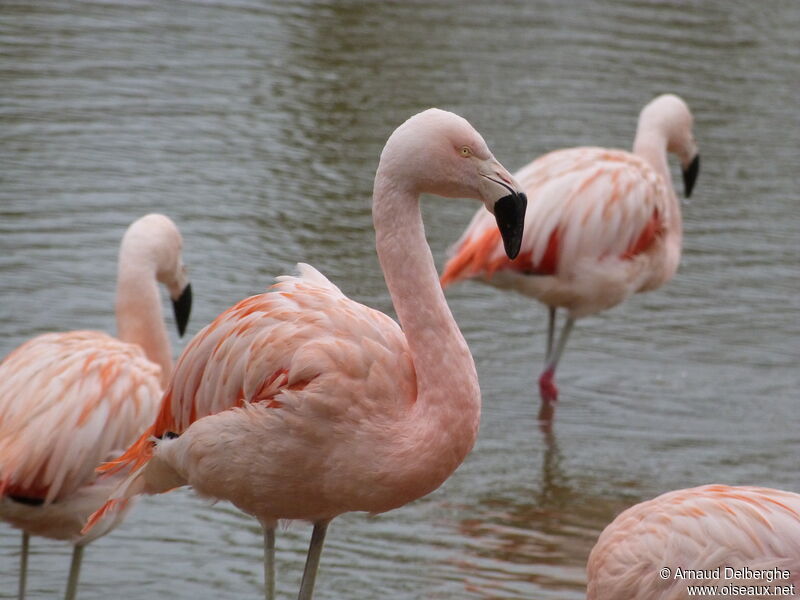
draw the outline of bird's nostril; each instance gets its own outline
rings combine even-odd
[[[513,182],[510,176],[501,172],[497,173],[498,179],[499,178],[504,182],[508,184],[513,186]]]

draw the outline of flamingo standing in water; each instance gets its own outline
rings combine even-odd
[[[382,152],[374,184],[373,209],[377,253],[401,327],[386,315],[351,300],[314,268],[301,263],[299,277],[281,276],[271,292],[241,300],[197,334],[180,357],[155,423],[121,458],[102,468],[111,472],[122,466],[135,471],[86,526],[119,502],[141,493],[158,493],[189,484],[202,496],[227,500],[258,519],[264,528],[266,598],[274,596],[274,532],[278,519],[309,520],[314,526],[298,598],[311,599],[327,525],[337,515],[355,510],[381,514],[434,491],[451,475],[474,445],[479,423],[480,395],[473,358],[447,306],[425,237],[419,204],[420,193],[480,199],[497,220],[510,257],[518,254],[526,201],[513,178],[492,155],[481,136],[461,116],[431,108],[405,121],[390,137]]]
[[[94,470],[102,463],[120,454],[151,423],[172,367],[170,346],[162,317],[157,282],[165,284],[173,300],[179,333],[184,333],[191,306],[191,291],[181,257],[182,238],[174,223],[164,215],[150,214],[133,223],[123,237],[119,257],[116,309],[119,340],[95,330],[43,334],[15,349],[0,365],[0,518],[23,531],[18,598],[22,599],[25,594],[29,534],[70,541],[74,546],[66,598],[75,598],[84,545],[112,530],[123,519],[127,505],[109,512],[98,526],[86,535],[80,532],[87,518],[105,503],[120,477],[99,480]]]
[[[661,95],[645,106],[640,115],[632,153],[597,147],[580,147],[555,151],[538,158],[515,174],[530,198],[520,255],[514,260],[504,257],[497,227],[482,214],[477,213],[459,241],[441,276],[442,287],[467,278],[477,278],[501,288],[510,288],[538,299],[549,307],[546,363],[539,380],[541,403],[538,419],[551,423],[558,395],[554,373],[576,319],[616,306],[635,293],[657,289],[674,275],[680,261],[682,233],[681,210],[671,184],[666,152],[676,153],[682,165],[686,197],[690,195],[699,170],[699,157],[692,132],[693,117],[684,101],[674,95]],[[561,306],[568,311],[558,342],[554,345],[556,311]]]
[[[687,586],[717,586],[718,597],[773,598],[777,596],[800,596],[800,494],[767,488],[709,485],[701,487],[670,492],[627,509],[603,531],[589,558],[587,600],[675,600],[687,598]],[[767,586],[769,591],[752,587],[749,592],[725,594],[721,589],[725,586]],[[779,586],[783,589],[777,594],[774,586]],[[697,595],[710,598],[711,593]]]

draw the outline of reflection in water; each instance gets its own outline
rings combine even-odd
[[[545,448],[543,456],[541,484],[537,499],[539,505],[545,507],[562,507],[567,500],[572,496],[573,491],[569,484],[569,480],[562,468],[562,459],[555,433],[550,430],[542,433],[542,440]]]
[[[579,596],[585,587],[584,570],[587,558],[599,532],[623,506],[617,498],[587,496],[585,487],[568,475],[555,433],[549,432],[541,434],[541,441],[544,446],[540,472],[533,482],[520,482],[519,494],[513,498],[486,496],[470,506],[470,516],[457,523],[459,533],[473,540],[467,547],[466,557],[450,561],[463,575],[465,590],[484,598],[530,598],[531,589],[543,590],[541,598],[559,597],[566,591],[574,592]]]

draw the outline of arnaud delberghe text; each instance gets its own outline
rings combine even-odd
[[[716,580],[722,579],[729,580],[755,580],[771,582],[778,580],[787,580],[791,578],[791,573],[789,569],[772,568],[770,569],[752,569],[747,567],[735,568],[726,566],[712,569],[686,569],[677,567],[674,572],[673,579]]]

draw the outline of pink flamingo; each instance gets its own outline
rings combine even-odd
[[[718,586],[718,597],[773,598],[779,595],[797,597],[800,593],[800,494],[767,488],[708,485],[695,488],[668,492],[654,499],[635,505],[622,513],[603,531],[590,555],[587,568],[588,579],[587,600],[642,600],[687,598],[688,586]],[[751,593],[723,593],[724,585],[782,587],[781,594],[750,589]]]
[[[124,465],[136,470],[88,524],[118,502],[141,493],[158,493],[189,484],[202,496],[227,500],[259,520],[264,529],[266,598],[274,596],[274,532],[278,519],[307,520],[314,526],[299,595],[300,600],[311,598],[327,526],[336,515],[352,511],[383,513],[432,492],[450,476],[474,445],[479,422],[480,394],[473,359],[445,301],[424,232],[419,205],[420,193],[480,199],[496,217],[510,256],[517,255],[526,202],[512,176],[494,158],[479,134],[462,117],[432,108],[409,119],[394,131],[382,152],[374,184],[373,213],[378,257],[402,328],[388,316],[351,300],[313,267],[299,264],[299,277],[281,276],[271,292],[247,298],[224,312],[189,343],[179,360],[154,425],[118,460],[103,467],[109,471]]]
[[[539,419],[548,423],[552,420],[558,395],[554,373],[576,319],[616,306],[634,293],[657,289],[674,275],[680,261],[682,230],[680,205],[673,191],[667,161],[667,151],[677,154],[682,163],[686,197],[690,195],[699,170],[699,158],[692,132],[692,115],[683,100],[673,95],[661,95],[645,106],[640,115],[633,153],[597,147],[580,147],[555,151],[538,158],[515,174],[530,198],[521,250],[515,261],[503,256],[497,227],[483,215],[477,213],[459,241],[441,276],[442,287],[467,278],[478,278],[498,287],[513,289],[537,299],[549,307],[546,364],[539,380],[541,400]],[[561,306],[568,311],[558,342],[553,346],[557,310]]]
[[[116,311],[119,340],[97,331],[78,331],[42,334],[17,348],[0,364],[0,518],[23,530],[18,598],[25,596],[29,534],[70,541],[74,545],[66,598],[75,598],[84,545],[112,530],[123,519],[127,506],[110,513],[90,534],[80,534],[86,519],[106,501],[120,477],[99,481],[94,469],[117,455],[140,435],[157,413],[162,391],[172,369],[170,346],[162,317],[157,281],[166,285],[173,300],[178,330],[183,334],[191,308],[191,291],[181,257],[181,235],[171,220],[163,215],[149,214],[133,223],[123,237],[119,257]]]

